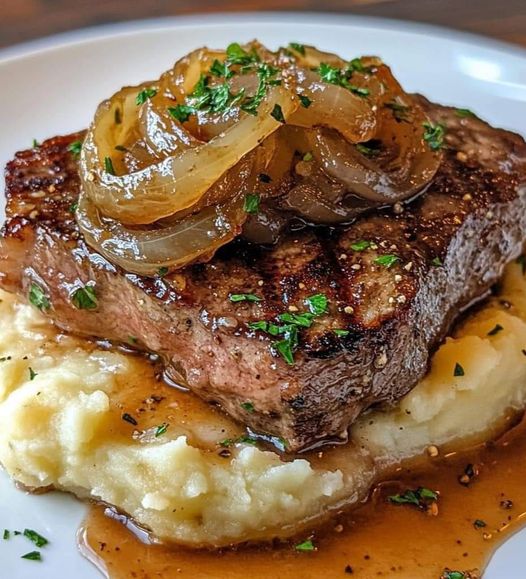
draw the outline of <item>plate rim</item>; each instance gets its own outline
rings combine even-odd
[[[199,27],[208,28],[253,22],[254,24],[285,23],[297,25],[317,25],[336,28],[358,26],[408,33],[419,36],[425,35],[440,39],[461,42],[476,48],[484,48],[503,53],[507,55],[526,59],[526,47],[504,41],[480,34],[423,22],[339,12],[293,11],[235,11],[147,18],[81,27],[8,46],[0,49],[0,66],[13,63],[17,61],[57,50],[62,50],[73,45],[83,45],[100,42],[111,37],[124,37],[143,32],[161,32],[173,29]]]

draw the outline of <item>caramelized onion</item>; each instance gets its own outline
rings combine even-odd
[[[80,197],[77,212],[77,221],[86,241],[111,262],[118,265],[127,271],[143,275],[154,275],[162,268],[176,268],[198,261],[207,261],[219,247],[235,238],[241,231],[241,227],[247,216],[243,208],[243,200],[241,196],[224,205],[208,206],[196,214],[190,215],[172,225],[158,229],[132,229],[115,220],[101,217],[98,210],[83,192]]]
[[[94,123],[88,132],[82,149],[81,162],[84,189],[91,200],[106,216],[131,224],[147,224],[187,208],[198,202],[212,184],[245,155],[259,145],[262,140],[282,125],[270,114],[276,105],[280,106],[285,116],[289,116],[298,105],[280,86],[271,88],[261,105],[257,116],[248,115],[223,134],[198,147],[187,149],[177,156],[168,157],[160,162],[133,174],[113,175],[104,168],[104,159],[114,157],[115,140],[108,138],[108,118],[111,114],[111,103],[106,102],[100,106]]]
[[[178,268],[210,258],[218,248],[242,232],[248,240],[265,244],[275,242],[284,227],[298,215],[302,223],[336,225],[349,222],[364,210],[405,200],[424,190],[436,172],[441,156],[424,142],[423,127],[428,118],[415,100],[404,92],[388,68],[378,58],[366,57],[347,62],[335,55],[306,46],[272,52],[255,42],[243,47],[233,43],[226,51],[196,50],[180,60],[157,80],[121,90],[99,106],[83,145],[80,160],[82,190],[77,219],[86,240],[111,261],[130,271],[152,276],[160,267]],[[247,215],[244,205],[247,193],[258,196],[259,213]]]

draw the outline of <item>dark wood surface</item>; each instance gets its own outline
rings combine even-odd
[[[365,14],[426,22],[471,31],[526,46],[526,0],[225,0],[221,1],[215,0],[0,0],[0,46],[6,46],[56,33],[84,27],[129,20],[175,15],[236,11],[273,10],[277,11],[286,10],[320,11]]]

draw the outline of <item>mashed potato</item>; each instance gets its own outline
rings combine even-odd
[[[12,296],[0,292],[0,462],[14,479],[32,488],[56,487],[79,496],[104,501],[133,516],[137,522],[151,529],[157,537],[195,545],[217,545],[288,532],[332,507],[358,501],[384,469],[396,462],[419,455],[430,445],[459,445],[466,440],[482,439],[499,426],[509,409],[522,409],[526,403],[526,281],[518,264],[511,264],[507,269],[501,295],[469,318],[455,334],[435,354],[429,375],[393,410],[371,413],[354,424],[349,445],[326,452],[323,460],[314,457],[284,462],[278,453],[262,450],[251,444],[235,443],[226,458],[210,445],[210,432],[218,442],[222,418],[201,419],[194,424],[174,409],[175,422],[160,436],[135,431],[122,421],[122,387],[133,380],[138,360],[122,353],[109,351],[58,333],[51,324],[32,307],[18,303]]]

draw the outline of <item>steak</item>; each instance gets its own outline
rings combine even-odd
[[[477,118],[453,109],[431,104],[419,97],[433,120],[446,126],[444,161],[428,190],[410,203],[378,210],[338,229],[309,228],[289,233],[272,249],[253,246],[238,239],[219,251],[209,263],[191,266],[171,274],[149,278],[120,271],[84,243],[72,215],[80,187],[76,161],[67,146],[83,134],[51,138],[38,147],[18,153],[6,168],[7,219],[0,240],[0,287],[27,298],[32,286],[41,288],[50,303],[44,312],[66,331],[134,346],[161,355],[172,378],[206,400],[220,404],[229,414],[255,431],[283,438],[289,450],[305,449],[346,434],[349,424],[372,404],[393,403],[413,388],[426,372],[431,355],[464,308],[483,297],[502,274],[505,264],[520,254],[526,235],[526,144],[520,136],[493,128]],[[285,360],[270,329],[283,313],[300,316],[306,311],[310,295],[326,295],[329,308],[299,330],[294,360]],[[84,286],[92,286],[97,301],[82,309],[72,295]],[[232,302],[232,294],[254,294],[261,300]]]

